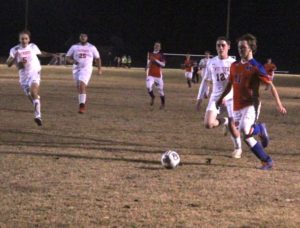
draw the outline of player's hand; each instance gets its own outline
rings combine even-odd
[[[201,108],[202,100],[203,99],[198,99],[196,105],[196,111],[199,112]]]
[[[102,75],[102,69],[98,69],[98,74],[99,76]]]
[[[25,67],[23,62],[17,62],[17,67],[19,70],[24,68]]]
[[[223,99],[219,99],[216,103],[216,108],[219,109],[223,101]]]
[[[277,107],[278,111],[282,114],[284,115],[288,113],[287,112],[286,108],[282,105],[281,105]]]

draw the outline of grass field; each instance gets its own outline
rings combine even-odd
[[[272,171],[262,171],[257,169],[260,163],[243,143],[244,152],[241,160],[230,159],[232,148],[230,138],[222,136],[222,129],[205,130],[202,123],[207,100],[199,114],[195,110],[195,99],[198,89],[198,85],[188,90],[181,70],[165,70],[166,110],[159,110],[159,98],[152,109],[149,105],[149,100],[145,87],[144,71],[140,69],[105,69],[102,77],[93,76],[88,91],[88,112],[83,115],[77,114],[77,96],[70,67],[44,67],[42,74],[41,95],[44,126],[39,129],[33,121],[33,113],[31,105],[20,89],[16,70],[0,66],[0,111],[1,115],[0,134],[0,227],[97,227],[101,226],[116,227],[300,227],[300,122],[299,118],[300,106],[300,77],[277,75],[275,81],[284,103],[288,110],[288,115],[284,117],[276,112],[275,104],[269,92],[261,91],[263,106],[260,120],[268,125],[271,142],[267,150],[272,156],[276,164]],[[182,165],[175,170],[165,170],[160,164],[160,154],[169,149],[175,150],[181,155]],[[212,165],[206,164],[206,158],[212,158]]]

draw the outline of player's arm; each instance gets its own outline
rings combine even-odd
[[[102,75],[102,62],[100,57],[98,58],[96,58],[95,61],[96,65],[98,69],[98,74],[101,75]]]
[[[162,67],[165,67],[165,61],[161,61],[157,59],[154,59],[154,61]]]
[[[74,64],[77,65],[78,63],[78,62],[74,60],[72,56],[66,56],[66,62],[70,64]]]
[[[11,56],[10,55],[6,61],[7,66],[10,67],[14,64],[15,60],[16,59]]]
[[[219,99],[217,100],[216,104],[217,110],[221,105],[225,96],[230,92],[232,88],[232,84],[231,81],[228,81],[227,85],[225,89]]]
[[[40,52],[42,53],[37,55],[40,57],[58,57],[58,55],[56,54],[43,51]]]
[[[287,112],[286,108],[283,106],[280,98],[276,88],[272,82],[269,83],[269,84],[271,87],[271,92],[273,96],[275,99],[275,100],[277,107],[278,111],[283,114],[286,114]]]

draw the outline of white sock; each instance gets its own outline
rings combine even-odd
[[[228,124],[229,121],[227,117],[224,117],[225,121],[223,124],[225,125],[229,125]]]
[[[41,118],[41,106],[40,99],[34,99],[33,101],[34,109],[35,113],[34,111],[35,118]]]
[[[79,100],[79,104],[83,104],[81,103],[85,104],[86,102],[86,94],[79,94],[78,97]]]
[[[242,145],[241,138],[241,137],[234,138],[236,137],[231,136],[231,138],[233,142],[235,149],[241,149],[241,143]]]

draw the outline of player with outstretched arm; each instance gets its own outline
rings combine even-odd
[[[151,99],[150,105],[153,106],[154,104],[155,96],[153,92],[153,86],[157,87],[158,90],[160,95],[161,103],[160,109],[164,109],[165,105],[164,84],[163,79],[162,71],[162,67],[165,67],[165,60],[164,55],[160,52],[161,50],[161,43],[159,42],[155,42],[154,47],[154,49],[152,53],[148,53],[147,59],[147,63],[146,76],[147,74],[146,81],[146,86]]]
[[[229,56],[228,52],[230,48],[230,40],[227,38],[222,36],[217,38],[216,43],[216,48],[218,55],[215,57],[210,59],[207,64],[206,69],[203,76],[203,81],[199,89],[197,100],[203,100],[206,92],[207,84],[212,82],[212,90],[207,108],[205,113],[204,124],[206,128],[210,129],[218,127],[223,125],[226,129],[228,128],[231,134],[231,138],[233,142],[234,146],[234,150],[232,154],[232,158],[241,158],[242,151],[240,134],[236,129],[233,119],[233,94],[232,90],[223,99],[222,104],[227,108],[228,117],[218,117],[219,110],[216,107],[216,103],[219,98],[225,89],[227,84],[231,65],[236,60]],[[201,103],[197,102],[197,108],[200,108]]]
[[[9,68],[14,64],[16,65],[19,71],[19,80],[20,84],[26,95],[34,106],[34,120],[38,126],[42,126],[41,111],[41,103],[39,94],[41,65],[39,61],[38,57],[55,57],[55,54],[45,52],[40,50],[34,43],[30,43],[31,35],[30,31],[24,30],[19,33],[19,44],[10,49],[9,56],[6,62]]]
[[[76,82],[79,95],[78,94],[79,105],[79,109],[78,113],[83,114],[86,110],[87,88],[89,81],[90,81],[93,69],[93,61],[94,59],[98,68],[98,74],[100,75],[102,74],[101,65],[101,60],[100,55],[96,47],[88,42],[88,35],[82,32],[79,37],[80,42],[76,44],[71,46],[66,55],[66,59],[68,63],[73,64],[73,77]]]
[[[265,152],[264,148],[268,146],[269,138],[265,124],[257,122],[260,110],[259,91],[260,82],[270,85],[272,95],[274,96],[278,110],[281,114],[286,114],[287,112],[285,108],[282,104],[277,91],[262,65],[254,59],[253,55],[254,55],[257,49],[257,38],[251,34],[245,34],[238,39],[238,49],[241,60],[231,64],[229,80],[225,90],[216,103],[218,109],[222,103],[224,97],[233,89],[234,111],[234,121],[240,132],[243,133],[245,142],[249,146],[251,150],[262,163],[261,170],[270,170],[273,166],[273,159]],[[261,140],[261,144],[253,137],[256,135],[260,136]]]

